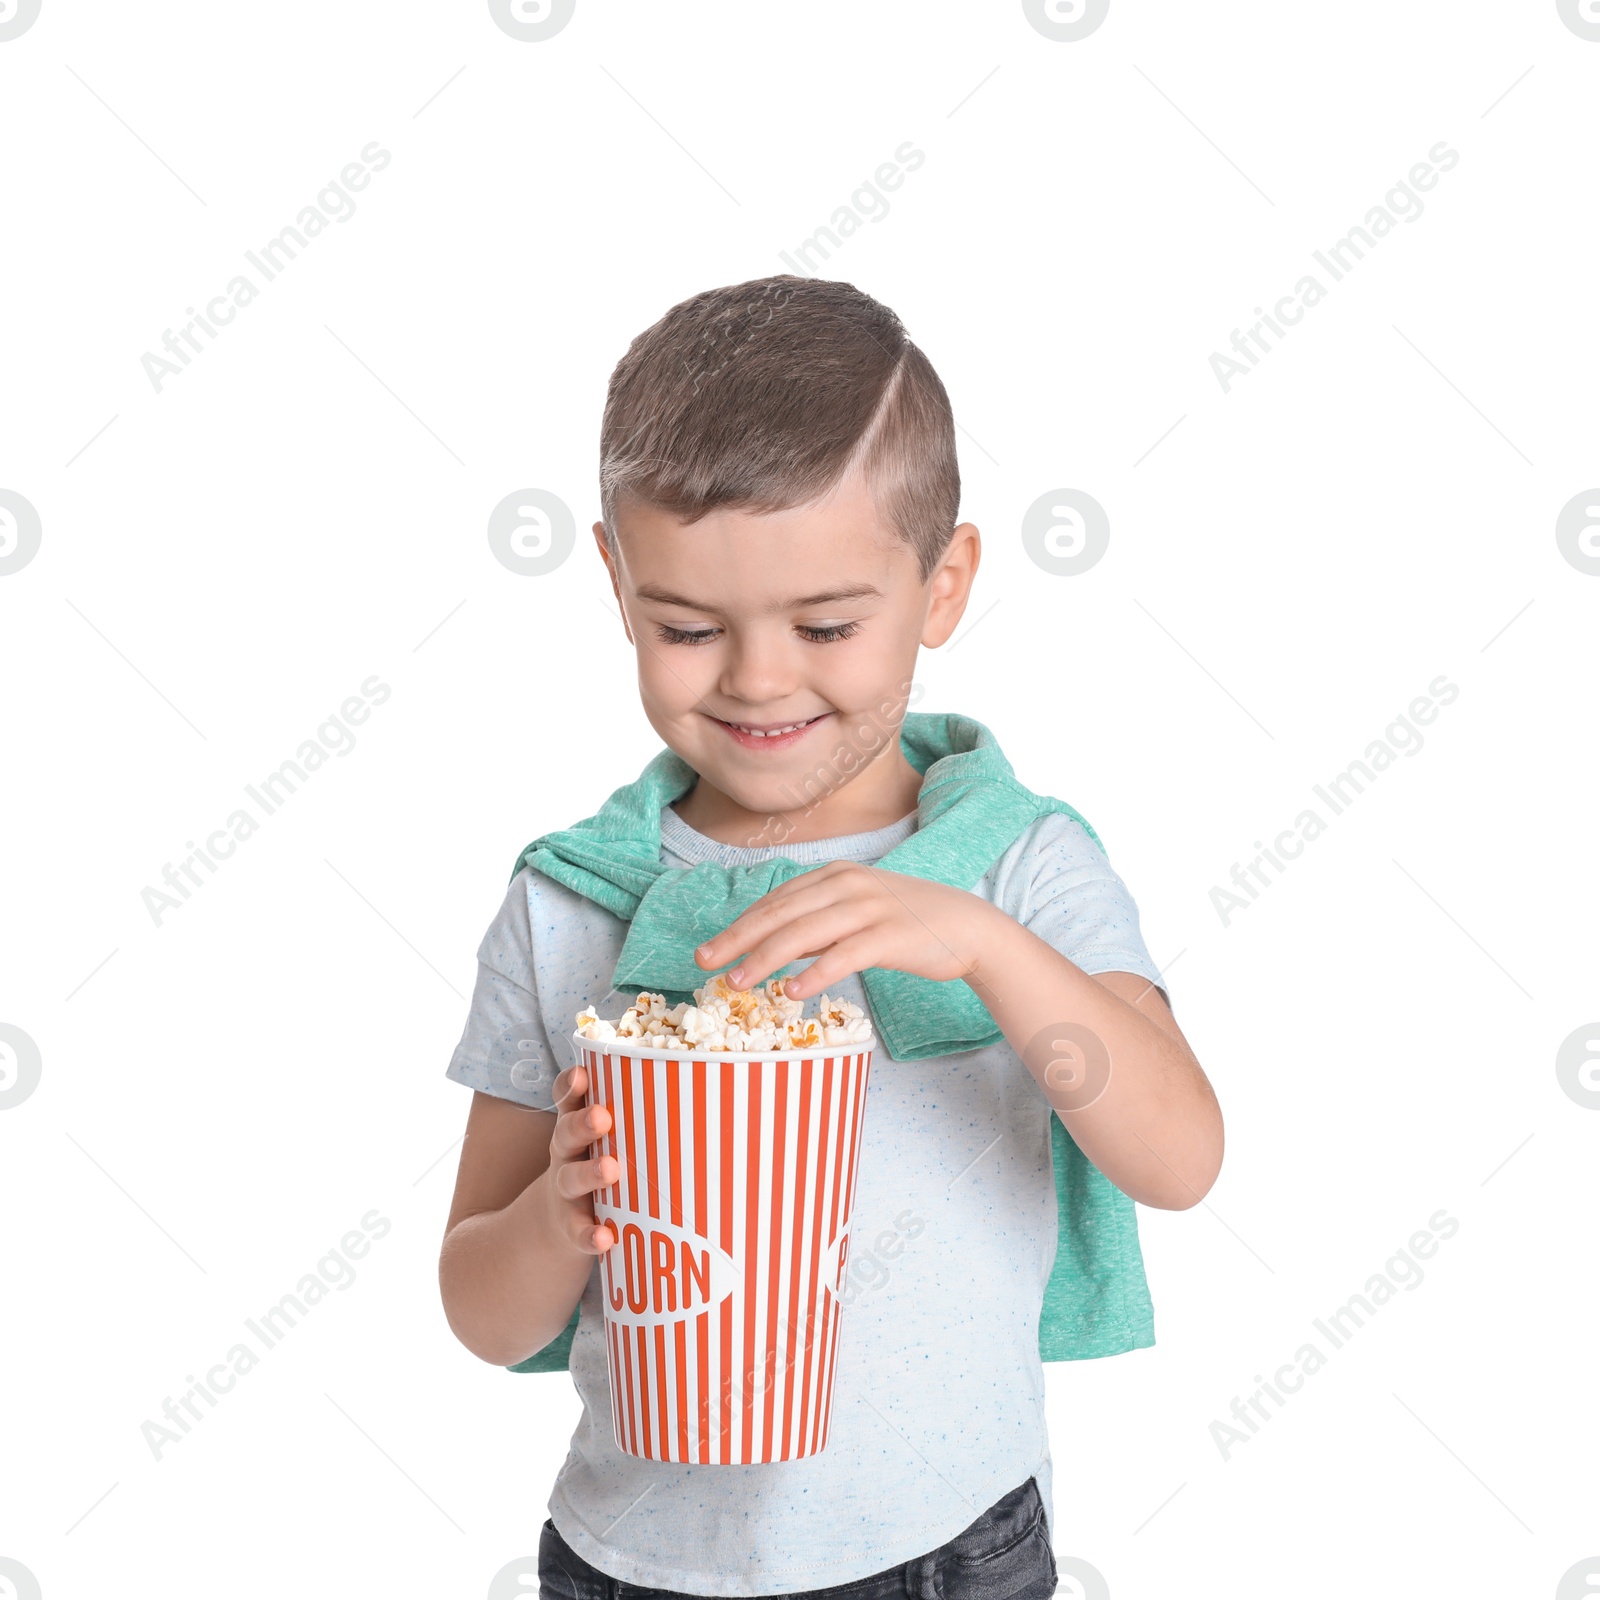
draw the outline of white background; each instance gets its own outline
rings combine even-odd
[[[1596,1113],[1560,1088],[1557,1047],[1596,1018],[1594,630],[1600,583],[1557,549],[1559,509],[1598,482],[1594,209],[1600,53],[1548,4],[1114,4],[1090,38],[1054,42],[1015,3],[773,6],[590,0],[547,42],[517,42],[478,5],[44,4],[36,24],[0,47],[0,483],[39,511],[40,553],[0,583],[6,866],[0,909],[0,1019],[37,1043],[40,1085],[1,1117],[0,1554],[32,1571],[44,1595],[483,1595],[506,1564],[531,1556],[577,1411],[569,1380],[485,1367],[452,1339],[437,1299],[436,1260],[469,1094],[445,1079],[481,936],[526,841],[589,813],[655,751],[592,547],[543,578],[513,575],[488,548],[488,512],[519,487],[542,487],[590,524],[606,378],[634,335],[691,292],[774,273],[908,139],[927,160],[819,270],[891,304],[943,375],[960,425],[964,510],[987,540],[967,634],[922,662],[923,708],[962,710],[991,726],[1026,783],[1077,805],[1106,841],[1228,1121],[1224,1172],[1202,1207],[1140,1215],[1159,1338],[1151,1351],[1048,1368],[1058,1554],[1093,1564],[1114,1596],[1552,1595],[1572,1564],[1594,1555]],[[1444,140],[1460,162],[1229,394],[1207,361]],[[159,394],[140,362],[374,139],[392,163]],[[158,927],[140,897],[375,673],[393,690],[357,735]],[[158,1461],[140,1431],[374,1208],[393,1225],[357,1269]],[[1443,1207],[1460,1231],[1259,1433],[1224,1459],[1210,1430]],[[1223,925],[1210,896],[1444,673],[1460,696],[1255,903]],[[1019,540],[1025,508],[1060,486],[1094,495],[1110,516],[1110,552],[1080,577],[1043,574]]]

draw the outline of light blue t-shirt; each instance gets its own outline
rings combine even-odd
[[[828,1445],[818,1456],[753,1466],[667,1463],[625,1455],[614,1442],[598,1259],[582,1299],[568,1364],[584,1410],[547,1505],[558,1532],[592,1566],[630,1584],[697,1594],[742,1597],[847,1584],[926,1553],[951,1540],[1004,1494],[1035,1476],[1053,1533],[1053,1497],[1038,1336],[1041,1301],[1056,1256],[1057,1218],[1047,1099],[1009,1044],[906,1064],[887,1055],[879,1037],[869,1079]],[[610,984],[628,925],[603,908],[527,868],[517,874],[478,951],[479,971],[467,1023],[446,1075],[477,1091],[551,1111],[554,1078],[573,1063],[575,1014],[586,1005],[613,1019],[635,998]],[[1127,889],[1079,822],[1061,813],[1032,823],[974,889],[1090,974],[1125,970],[1160,984]],[[663,863],[749,865],[780,855],[804,863],[878,860],[916,830],[916,814],[873,832],[765,848],[728,847],[696,832],[668,806],[661,811]],[[544,1376],[507,1376],[507,1404],[537,1410]],[[870,1012],[859,974],[829,987]]]

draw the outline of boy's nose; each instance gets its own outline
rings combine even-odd
[[[719,687],[723,694],[752,708],[752,713],[762,707],[775,707],[792,698],[801,681],[790,651],[782,641],[756,639],[739,642],[725,657],[724,670]]]

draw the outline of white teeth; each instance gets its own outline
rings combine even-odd
[[[813,718],[784,727],[767,730],[760,730],[736,724],[729,725],[754,737],[775,737],[796,731],[817,718]]]

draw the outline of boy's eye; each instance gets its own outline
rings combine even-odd
[[[692,631],[677,628],[667,624],[660,624],[658,628],[658,636],[663,642],[696,645],[706,643],[715,638],[718,630],[712,629]]]
[[[823,626],[797,625],[797,631],[809,642],[823,643],[834,642],[849,638],[859,631],[860,622],[850,621],[843,623]],[[698,645],[709,643],[719,635],[720,629],[694,630],[679,628],[669,624],[657,624],[657,633],[662,642],[677,644]]]

